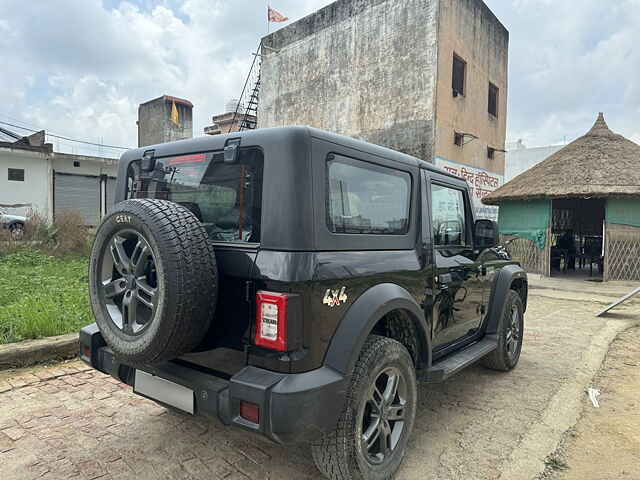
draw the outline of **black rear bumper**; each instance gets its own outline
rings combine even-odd
[[[344,402],[346,391],[345,377],[329,367],[324,367],[300,374],[286,374],[268,371],[248,365],[228,380],[172,362],[135,368],[122,363],[105,343],[96,325],[92,324],[80,330],[80,357],[94,368],[134,387],[136,368],[193,390],[195,414],[218,419],[225,424],[235,426],[263,436],[277,443],[286,444],[309,442],[335,430]],[[247,401],[258,405],[260,410],[260,424],[251,423],[240,416],[240,401]]]

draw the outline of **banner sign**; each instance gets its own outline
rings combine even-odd
[[[451,161],[435,155],[435,165],[440,167],[453,174],[466,180],[470,187],[472,202],[475,209],[476,218],[484,218],[498,221],[498,207],[486,205],[482,204],[481,199],[488,194],[496,189],[503,184],[504,178],[502,174],[499,174],[475,167]]]

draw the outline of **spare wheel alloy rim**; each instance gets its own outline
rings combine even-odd
[[[158,305],[159,290],[162,286],[157,274],[155,257],[149,243],[140,232],[130,229],[121,229],[114,233],[109,240],[102,255],[99,275],[101,294],[107,316],[120,331],[127,335],[138,335],[145,331],[151,323]]]

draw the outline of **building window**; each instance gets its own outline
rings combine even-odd
[[[491,160],[493,160],[495,156],[495,149],[491,147],[488,147],[487,150],[487,158]]]
[[[458,146],[463,146],[464,140],[464,136],[462,133],[454,132],[454,144]]]
[[[11,181],[24,181],[24,169],[20,169],[8,168],[8,180]]]
[[[498,97],[498,88],[491,83],[489,83],[488,92],[488,113],[494,116],[497,117]]]
[[[464,95],[465,87],[466,62],[454,53],[453,57],[452,78],[452,86],[453,96],[456,97],[459,95]]]
[[[329,230],[333,233],[403,235],[408,232],[408,226],[411,184],[411,176],[406,172],[387,168],[336,155],[330,155],[327,162],[326,223]]]
[[[78,161],[74,161],[73,164],[74,167],[80,167],[80,162]]]

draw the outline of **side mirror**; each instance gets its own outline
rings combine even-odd
[[[479,249],[491,248],[499,245],[499,229],[496,221],[485,219],[480,219],[475,221],[474,230],[474,248]]]

